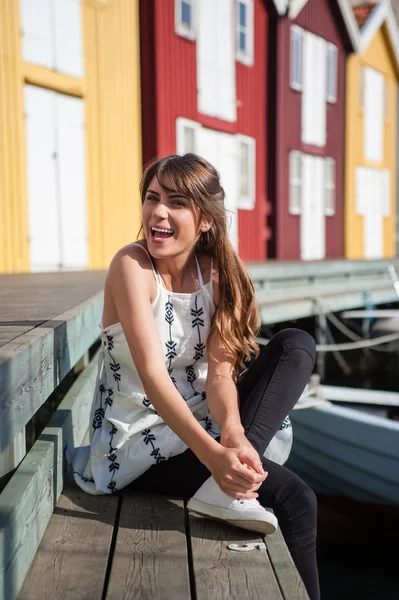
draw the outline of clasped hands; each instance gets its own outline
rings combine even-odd
[[[257,491],[267,476],[267,472],[264,471],[262,465],[259,455],[244,435],[244,430],[241,425],[235,425],[222,428],[219,448],[215,455],[211,459],[209,467],[215,480],[223,491],[229,495],[241,499],[250,499],[258,497]]]

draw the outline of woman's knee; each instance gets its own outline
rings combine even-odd
[[[308,333],[302,330],[294,328],[289,328],[282,330],[273,336],[269,343],[273,346],[280,346],[283,352],[289,352],[293,350],[303,351],[309,355],[314,363],[316,356],[316,346],[314,338]]]

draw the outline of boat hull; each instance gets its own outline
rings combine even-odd
[[[399,422],[343,406],[330,404],[323,404],[310,408],[293,411],[290,416],[292,422],[294,435],[292,450],[286,466],[303,478],[316,492],[331,494],[341,494],[359,501],[389,504],[399,504]]]

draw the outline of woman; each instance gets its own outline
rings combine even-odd
[[[165,157],[146,168],[141,184],[143,240],[124,247],[113,258],[106,278],[102,331],[102,357],[92,411],[90,453],[79,452],[74,463],[75,480],[84,490],[92,494],[113,493],[129,484],[142,491],[190,497],[188,507],[202,514],[265,533],[275,532],[278,520],[287,544],[312,600],[319,598],[316,558],[316,504],[314,494],[300,479],[283,467],[264,457],[266,448],[303,391],[314,365],[315,347],[313,339],[304,332],[292,329],[278,333],[243,374],[244,363],[259,352],[253,340],[259,325],[253,284],[228,239],[224,195],[216,170],[203,159],[193,154]],[[265,506],[273,508],[275,515],[265,510]]]

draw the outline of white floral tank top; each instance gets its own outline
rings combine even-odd
[[[90,446],[78,449],[73,460],[74,479],[85,492],[92,494],[107,494],[116,492],[138,477],[150,467],[186,450],[187,446],[159,416],[146,394],[134,363],[121,324],[117,323],[101,330],[101,356],[90,418]],[[214,310],[212,278],[205,286],[196,256],[200,289],[192,294],[170,292],[164,288],[161,275],[153,268],[157,286],[157,292],[152,308],[157,328],[164,351],[165,362],[170,378],[197,420],[213,438],[220,435],[220,429],[209,413],[205,390],[208,366],[206,343]],[[144,247],[136,244],[145,251],[153,265],[150,255]]]

